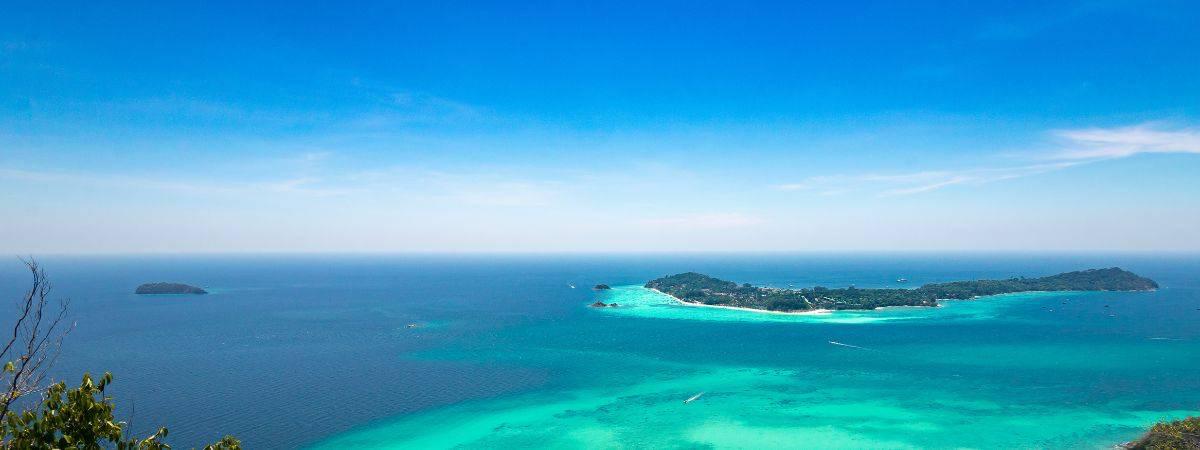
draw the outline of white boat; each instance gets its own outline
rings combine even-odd
[[[683,401],[684,405],[692,402],[700,398],[705,392],[702,391]]]

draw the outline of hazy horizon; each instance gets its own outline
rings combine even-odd
[[[1152,7],[1122,2],[827,5],[662,3],[653,5],[503,4],[255,4],[209,2],[191,5],[12,5],[0,21],[0,242],[0,254],[301,253],[850,252],[1200,252],[1200,33],[1195,26],[1200,4],[1172,1]]]
[[[131,251],[123,252],[67,252],[13,253],[11,263],[32,259],[38,261],[62,258],[171,258],[175,257],[214,258],[273,258],[277,257],[300,258],[419,258],[423,257],[502,258],[542,258],[593,258],[641,256],[652,257],[717,257],[721,256],[812,257],[850,258],[861,257],[933,257],[937,256],[962,257],[1108,257],[1145,257],[1186,258],[1200,255],[1200,251],[1189,250],[940,250],[717,250],[599,251],[584,250],[540,251],[297,251],[206,251],[180,252]]]

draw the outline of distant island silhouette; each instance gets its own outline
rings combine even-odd
[[[163,282],[158,282],[154,283],[147,283],[139,285],[135,290],[135,294],[207,294],[207,291],[202,288],[181,283]]]

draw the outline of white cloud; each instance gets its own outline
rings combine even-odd
[[[250,191],[257,190],[263,190],[276,193],[301,194],[315,196],[338,196],[350,194],[360,190],[353,187],[338,187],[326,185],[323,179],[315,177],[298,177],[279,181],[256,183],[249,183],[242,186],[242,190]]]
[[[473,170],[447,171],[405,166],[390,167],[356,172],[344,175],[341,179],[344,184],[365,192],[381,194],[387,197],[403,196],[409,201],[428,202],[443,206],[516,207],[540,207],[562,204],[564,199],[574,192],[575,183],[497,168],[478,168]]]
[[[393,105],[405,111],[433,116],[447,116],[451,118],[459,118],[476,117],[480,115],[479,109],[471,105],[464,103],[440,97],[424,94],[408,92],[399,92],[391,95]]]
[[[1144,153],[1187,153],[1200,154],[1200,129],[1194,128],[1166,129],[1148,124],[1116,128],[1093,128],[1074,130],[1061,130],[1054,133],[1063,141],[1063,149],[1051,155],[1052,159],[1077,160],[1122,158]]]
[[[1181,153],[1200,154],[1200,129],[1192,128],[1168,129],[1150,124],[1113,128],[1093,128],[1070,130],[1060,130],[1052,132],[1058,143],[1058,148],[1035,158],[1044,162],[1022,165],[998,167],[981,167],[952,170],[931,170],[903,173],[870,173],[812,177],[798,182],[775,185],[776,189],[787,191],[809,191],[822,195],[834,195],[851,192],[872,191],[881,196],[899,196],[925,193],[956,185],[978,185],[1048,173],[1093,162],[1123,158],[1147,153]]]
[[[300,154],[295,159],[296,162],[308,164],[315,164],[327,160],[332,156],[332,152],[326,151],[313,151]]]
[[[657,227],[676,228],[696,230],[706,230],[740,228],[761,224],[763,220],[757,217],[739,213],[712,213],[710,214],[698,214],[669,217],[652,218],[639,221],[642,225]]]
[[[503,181],[493,183],[475,184],[475,183],[453,186],[447,186],[450,200],[460,203],[478,206],[511,207],[523,207],[546,206],[555,203],[559,196],[559,190],[549,185],[541,183],[514,181]]]
[[[945,179],[910,187],[893,189],[883,192],[882,195],[908,195],[932,191],[948,186],[969,182],[977,179],[968,176],[960,175],[955,175]]]
[[[1056,171],[1084,163],[1073,161],[1059,162],[995,168],[978,168],[955,171],[924,171],[905,173],[826,176],[813,177],[798,183],[777,185],[777,189],[790,191],[809,190],[822,195],[835,195],[859,191],[873,191],[882,196],[902,196],[929,192],[956,185],[977,185]]]
[[[26,50],[32,46],[28,42],[22,41],[6,41],[4,42],[0,42],[0,54],[14,53]]]
[[[299,194],[319,196],[331,196],[351,193],[352,189],[322,186],[322,180],[314,177],[303,177],[268,181],[236,182],[197,179],[185,180],[173,180],[149,177],[55,171],[36,171],[6,168],[0,168],[0,179],[82,187],[92,189],[120,189],[138,191],[151,191],[168,192],[195,195],[235,195],[242,196],[258,193]]]

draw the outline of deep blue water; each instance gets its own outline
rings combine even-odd
[[[961,347],[1007,345],[1094,349],[1108,344],[1124,350],[1096,358],[1140,357],[1103,369],[1068,364],[1016,365],[1013,371],[966,363],[954,368],[955,376],[973,377],[984,390],[1053,383],[1053,394],[1041,394],[1037,401],[1083,405],[1140,399],[1131,408],[1145,410],[1200,410],[1200,377],[1195,376],[1196,363],[1179,362],[1177,357],[1200,354],[1200,258],[1195,255],[703,255],[483,256],[202,256],[40,257],[55,284],[55,295],[70,298],[75,326],[54,373],[74,383],[83,371],[115,373],[114,395],[139,434],[165,424],[177,449],[195,446],[227,434],[237,435],[251,448],[297,448],[369,424],[461,403],[612,382],[643,375],[644,366],[620,361],[651,360],[685,364],[785,367],[802,358],[812,367],[851,366],[862,372],[902,371],[904,376],[936,378],[946,366],[906,365],[895,357],[849,359],[824,345],[829,338],[880,349],[902,349],[951,340]],[[910,286],[950,280],[1046,275],[1070,270],[1117,265],[1157,280],[1164,288],[1152,294],[1096,293],[1092,302],[1033,301],[1009,307],[1004,314],[1038,320],[869,325],[704,322],[606,316],[583,307],[598,295],[586,288],[597,283],[625,285],[687,270],[759,285],[894,286],[896,277],[908,277]],[[136,296],[131,293],[138,283],[173,280],[204,286],[213,293],[206,296]],[[15,258],[0,265],[0,296],[17,299],[28,278]],[[1169,337],[1147,352],[1127,347],[1151,337]],[[1054,319],[1045,319],[1049,302],[1059,309]],[[1144,363],[1144,371],[1115,367]],[[1100,312],[1097,301],[1111,306]]]

